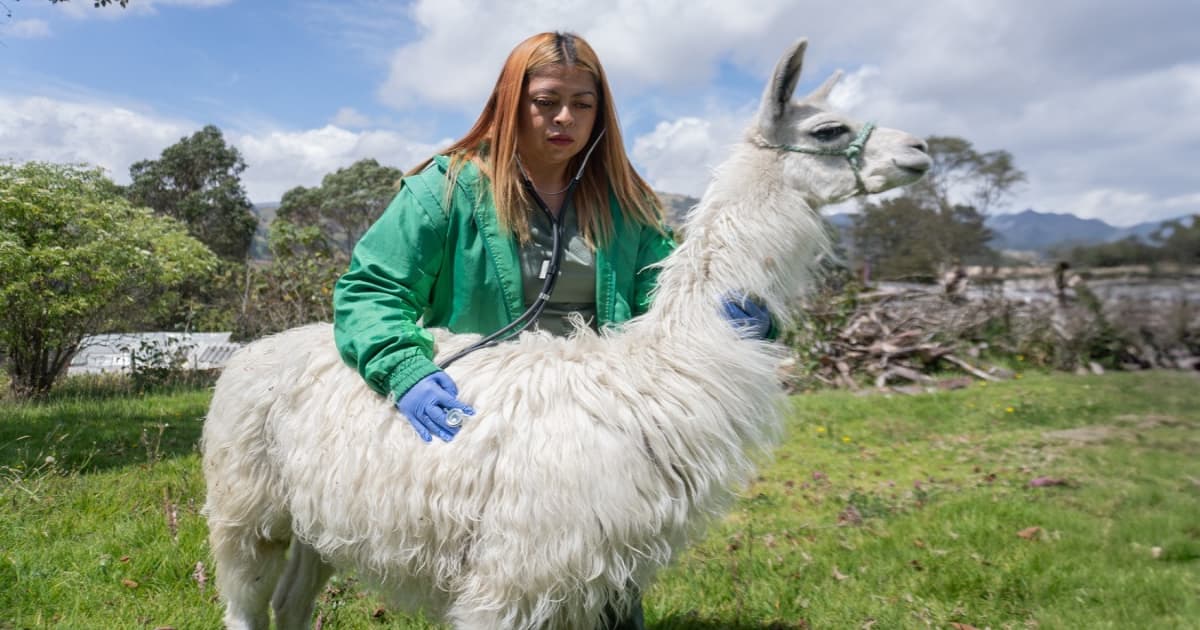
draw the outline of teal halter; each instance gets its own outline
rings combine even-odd
[[[866,187],[861,175],[861,161],[866,142],[875,128],[875,122],[867,122],[862,127],[854,140],[845,149],[819,148],[804,147],[793,145],[768,143],[760,137],[753,141],[761,148],[787,151],[815,155],[838,156],[845,157],[849,163],[855,177],[860,192],[867,193]]]

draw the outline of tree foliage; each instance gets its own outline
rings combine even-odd
[[[333,284],[346,267],[355,244],[384,211],[398,190],[402,172],[398,169],[381,165],[374,159],[365,159],[326,175],[318,187],[296,187],[284,193],[268,237],[272,259],[267,265],[251,265],[245,271],[235,333],[238,338],[247,339],[332,317],[331,298]]]
[[[332,321],[332,288],[337,279],[345,270],[345,264],[331,264],[327,257],[310,257],[275,261],[263,267],[248,266],[245,271],[242,299],[234,331],[235,338],[243,340],[253,339],[294,327],[319,321]]]
[[[1200,264],[1200,214],[1193,214],[1187,224],[1182,220],[1174,220],[1166,223],[1152,235],[1152,240],[1158,244],[1162,251],[1163,259],[1169,261],[1187,265],[1195,265]]]
[[[1026,176],[1014,166],[1011,155],[1004,151],[978,152],[965,139],[950,137],[931,137],[927,141],[933,164],[925,178],[906,189],[901,196],[878,202],[863,201],[861,210],[854,218],[852,233],[857,256],[876,277],[888,279],[932,279],[944,265],[992,262],[998,256],[986,246],[993,234],[985,225],[986,211],[1004,203]]]
[[[1052,250],[1051,254],[1056,258],[1067,261],[1075,268],[1109,267],[1139,264],[1152,264],[1160,261],[1161,253],[1158,249],[1136,237],[1131,236],[1121,240],[1093,245],[1080,245]]]
[[[924,178],[906,189],[905,195],[919,200],[922,206],[932,209],[951,209],[957,205],[966,205],[983,216],[1006,203],[1013,193],[1016,186],[1025,181],[1026,175],[1016,168],[1008,151],[999,150],[979,153],[968,140],[955,137],[933,136],[926,139],[929,154],[933,161],[931,169]]]
[[[924,207],[912,198],[904,196],[867,205],[854,218],[853,233],[860,257],[877,277],[888,279],[932,280],[941,266],[989,261],[994,254],[986,244],[993,234],[984,225],[984,217],[969,206],[956,206],[943,210]]]
[[[189,232],[222,258],[233,261],[245,260],[251,244],[257,221],[240,180],[246,165],[237,149],[227,145],[221,131],[215,126],[209,125],[194,134],[165,149],[159,160],[144,160],[131,165],[130,172],[132,181],[127,196],[136,205],[148,206],[163,215],[177,219],[186,225]]]
[[[18,166],[0,165],[0,277],[5,278],[0,293],[0,344],[6,356],[13,391],[22,397],[45,393],[64,370],[85,335],[133,327],[161,306],[166,289],[210,272],[217,260],[203,244],[188,235],[182,224],[130,204],[98,169],[33,162]]]
[[[1055,251],[1056,255],[1067,260],[1076,267],[1111,267],[1129,265],[1171,263],[1188,266],[1200,265],[1200,214],[1196,214],[1187,219],[1178,219],[1166,222],[1146,240],[1133,236],[1121,240],[1089,246],[1076,246],[1064,251]]]
[[[381,165],[375,159],[364,159],[325,176],[319,186],[314,188],[295,187],[284,194],[271,228],[270,241],[273,255],[277,258],[294,258],[318,254],[340,263],[348,260],[354,246],[371,225],[379,218],[398,191],[402,170]]]

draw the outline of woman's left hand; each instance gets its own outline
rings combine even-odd
[[[766,339],[771,327],[771,319],[770,314],[766,308],[743,294],[725,296],[722,302],[722,313],[740,335],[747,338]]]

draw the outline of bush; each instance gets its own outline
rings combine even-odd
[[[150,209],[134,207],[119,194],[118,188],[99,170],[30,161],[20,166],[0,165],[0,275],[5,281],[0,287],[0,347],[4,348],[13,391],[18,397],[43,396],[60,376],[85,335],[117,330],[134,330],[164,309],[163,297],[174,287],[214,271],[216,257],[177,221],[155,215]]]

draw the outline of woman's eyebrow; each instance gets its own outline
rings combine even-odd
[[[532,92],[533,95],[560,95],[560,90],[553,88],[540,88]],[[588,89],[570,94],[575,97],[582,96],[591,96],[595,97],[598,96],[596,91]]]

